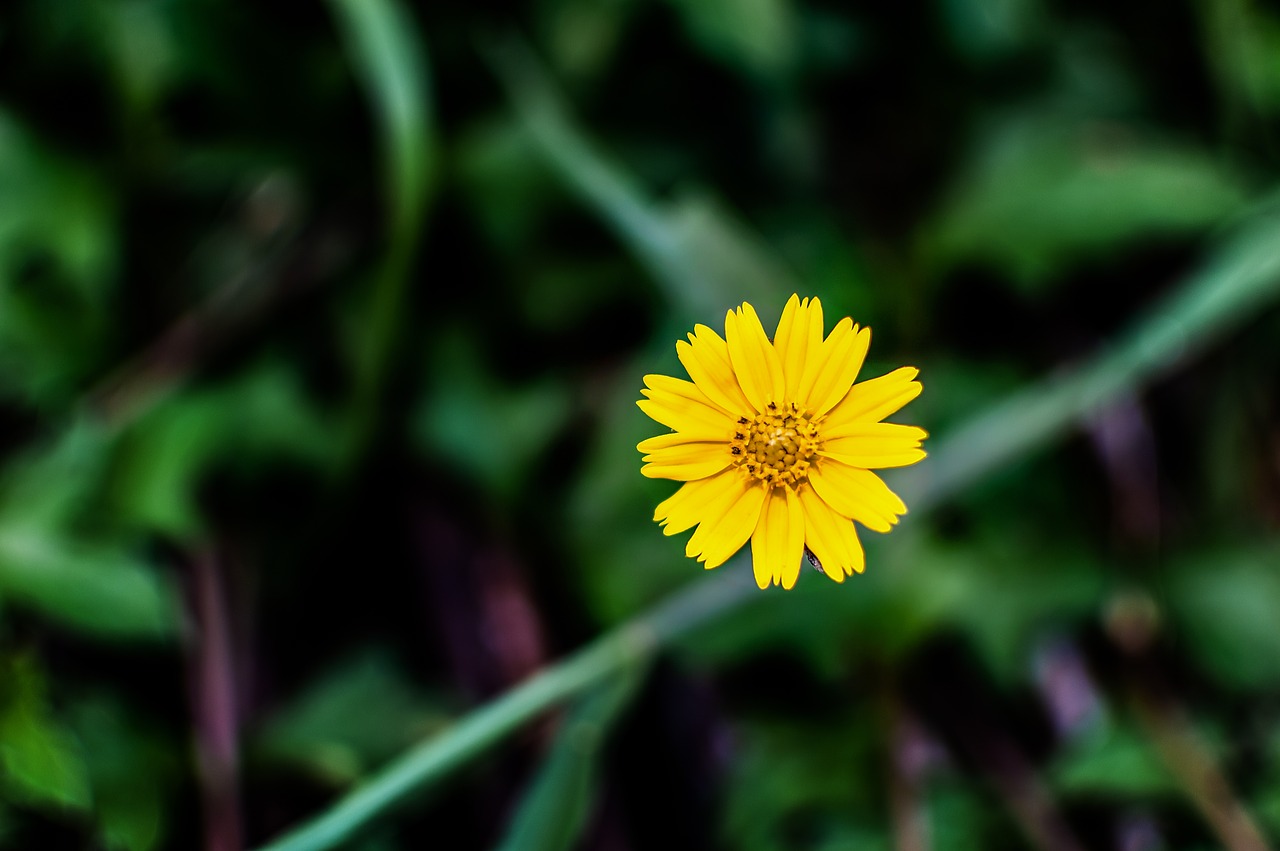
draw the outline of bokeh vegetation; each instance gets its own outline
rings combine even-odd
[[[407,848],[1076,849],[1256,849],[1280,842],[1280,176],[1280,3],[1221,0],[1165,4],[995,0],[844,4],[823,0],[542,0],[501,9],[454,0],[231,4],[197,0],[15,0],[0,16],[0,849]],[[926,390],[902,417],[931,431],[929,460],[888,477],[913,509],[890,537],[866,534],[869,570],[839,586],[806,569],[796,592],[756,592],[741,559],[705,576],[650,519],[673,484],[642,479],[634,445],[655,428],[634,406],[643,373],[680,374],[673,341],[746,299],[771,323],[794,291],[875,329],[867,375],[915,363]]]

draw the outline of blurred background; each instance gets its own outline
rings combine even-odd
[[[1113,3],[991,0],[851,4],[824,0],[536,0],[508,5],[380,0],[230,4],[201,0],[13,0],[0,18],[0,849],[231,849],[259,846],[320,812],[405,749],[681,587],[750,569],[738,560],[707,577],[651,519],[674,484],[641,478],[635,442],[660,430],[634,406],[644,373],[681,374],[673,342],[747,299],[771,327],[792,291],[875,329],[866,376],[918,365],[926,392],[895,419],[929,429],[931,459],[886,477],[914,509],[889,537],[866,533],[868,571],[839,586],[806,569],[795,592],[765,591],[698,628],[633,677],[522,728],[442,783],[363,825],[343,847],[376,851],[406,848],[1063,849],[1260,849],[1280,840],[1280,242],[1273,188],[1280,173],[1280,4],[1266,0]]]

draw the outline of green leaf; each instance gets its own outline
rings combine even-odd
[[[532,465],[565,423],[572,410],[573,399],[568,386],[560,380],[547,380],[517,388],[506,387],[486,372],[479,352],[470,339],[456,334],[445,334],[432,346],[429,367],[434,374],[413,418],[413,431],[419,451],[436,462],[446,464],[483,485],[489,492],[504,496],[516,495]]]
[[[869,829],[882,827],[880,773],[866,771],[867,765],[879,763],[877,736],[881,728],[868,704],[849,709],[827,710],[819,718],[753,719],[734,728],[735,755],[728,772],[723,826],[725,846],[749,851],[772,851],[796,847],[797,829],[802,831],[804,847],[890,849],[892,844],[883,832]]]
[[[599,2],[595,0],[560,0],[549,7],[545,7],[544,26],[546,31],[545,42],[556,69],[577,80],[589,81],[606,70],[607,63],[613,58],[619,43],[626,36],[626,28],[637,5],[629,2]]]
[[[150,564],[121,549],[103,544],[91,544],[64,538],[43,530],[0,527],[0,593],[13,602],[32,608],[68,626],[111,639],[159,639],[173,637],[180,619],[180,606],[169,582]]]
[[[225,384],[173,394],[131,424],[120,436],[111,485],[111,502],[120,518],[179,539],[188,539],[201,532],[203,521],[195,499],[203,475],[215,465],[252,469],[287,458],[322,464],[335,458],[333,432],[303,393],[293,370],[283,363],[267,359]]]
[[[1199,10],[1203,18],[1201,29],[1205,43],[1205,56],[1210,62],[1227,109],[1227,120],[1239,134],[1239,126],[1247,122],[1261,122],[1262,116],[1273,115],[1280,110],[1280,46],[1280,18],[1264,6],[1243,0],[1223,0],[1202,6]]]
[[[936,266],[947,267],[963,262],[992,264],[1028,293],[1038,291],[1069,267],[1141,237],[1182,235],[1204,231],[1241,209],[1247,198],[1240,180],[1203,152],[1158,140],[1144,139],[1121,126],[1079,124],[1057,119],[1030,117],[1003,125],[976,149],[982,153],[969,167],[925,238],[926,254]]]
[[[902,499],[915,510],[968,487],[979,474],[1000,470],[1054,438],[1133,388],[1142,386],[1192,358],[1273,303],[1280,288],[1280,253],[1274,249],[1280,237],[1280,197],[1273,197],[1260,204],[1217,244],[1205,262],[1135,320],[1084,367],[1044,378],[1023,390],[980,405],[980,414],[967,418],[932,446],[930,462],[901,471]]]
[[[0,391],[44,406],[65,399],[82,377],[98,363],[109,328],[108,299],[117,261],[117,203],[98,176],[78,162],[56,154],[8,112],[0,110],[0,379]]]
[[[679,13],[691,35],[702,45],[706,52],[751,73],[775,78],[788,71],[794,61],[797,47],[795,13],[790,0],[667,0]]]
[[[159,0],[126,0],[126,2],[89,5],[90,20],[85,23],[86,35],[92,33],[94,45],[105,53],[108,65],[128,108],[140,111],[150,111],[160,104],[164,95],[180,82],[184,69],[183,48],[176,30],[177,12],[183,5]]]
[[[1280,589],[1280,575],[1275,568],[1275,545],[1269,542],[1254,548],[1225,550],[1182,559],[1170,572],[1167,588],[1169,609],[1183,646],[1190,655],[1222,682],[1237,688],[1267,688],[1280,678]]]
[[[1046,21],[1040,0],[944,0],[940,5],[942,21],[947,27],[954,43],[968,56],[982,60],[991,60],[1005,55],[1027,44],[1033,34],[1039,35]]]
[[[355,69],[373,102],[385,152],[384,187],[389,205],[393,242],[406,243],[413,239],[425,208],[433,164],[433,147],[431,103],[425,48],[408,8],[395,0],[329,0]]]
[[[837,683],[862,664],[895,665],[923,641],[949,628],[967,637],[992,674],[1007,682],[1018,682],[1029,668],[1028,652],[1041,632],[1086,618],[1097,610],[1106,587],[1096,565],[1061,547],[1048,551],[1012,540],[938,544],[903,529],[896,530],[887,542],[864,534],[868,565],[882,566],[848,578],[838,590],[805,566],[798,586],[783,598],[757,602],[726,615],[714,631],[681,641],[681,648],[699,664],[714,668],[747,661],[764,652],[788,652],[820,678]],[[749,569],[749,564],[732,562],[723,569]]]
[[[503,839],[496,847],[503,851],[563,851],[577,847],[581,833],[587,823],[595,797],[597,776],[602,752],[610,729],[632,697],[641,678],[641,671],[624,671],[617,680],[608,682],[582,698],[568,710],[549,752],[525,793]]]
[[[63,529],[80,520],[98,495],[111,460],[111,442],[106,429],[91,417],[75,417],[60,431],[46,442],[37,443],[8,459],[0,479],[0,517],[5,525],[34,529]]]
[[[56,810],[84,810],[89,806],[91,798],[89,783],[77,743],[51,714],[46,694],[45,676],[31,656],[13,656],[0,661],[0,757],[0,787],[13,799]]]
[[[258,750],[267,758],[302,766],[335,786],[351,784],[409,744],[445,725],[449,719],[439,701],[431,699],[412,686],[387,656],[374,650],[343,662],[276,714],[256,738]]]
[[[150,726],[128,716],[123,707],[106,697],[93,697],[75,705],[69,713],[69,719],[83,747],[84,759],[92,786],[94,816],[105,848],[126,851],[149,851],[161,843],[166,825],[173,785],[179,775],[182,761],[175,752],[173,743],[160,738]]]
[[[1102,725],[1092,730],[1089,735],[1071,744],[1069,748],[1057,756],[1049,772],[1050,782],[1063,793],[1114,796],[1156,795],[1176,793],[1178,788],[1149,742],[1128,726]]]
[[[330,0],[330,6],[346,45],[350,61],[373,104],[379,127],[383,168],[382,187],[387,213],[388,243],[353,314],[359,319],[348,328],[348,344],[354,367],[354,396],[344,436],[343,460],[348,463],[359,456],[376,425],[384,382],[402,332],[409,275],[432,188],[435,142],[426,48],[407,6],[394,0]]]
[[[106,430],[88,419],[73,420],[55,439],[11,460],[0,483],[0,598],[38,611],[68,626],[106,637],[121,639],[158,639],[172,636],[179,621],[180,608],[172,587],[155,566],[136,555],[134,540],[112,538],[105,526],[100,493],[112,461],[113,444]]]
[[[994,801],[973,784],[949,775],[931,783],[927,801],[928,820],[933,849],[937,851],[986,851],[990,846],[988,837],[1007,836],[1018,831]]]
[[[489,51],[490,63],[506,87],[507,92],[537,151],[584,204],[608,226],[648,270],[678,313],[702,321],[745,299],[759,305],[779,303],[795,289],[792,275],[750,230],[704,193],[685,193],[674,202],[662,203],[651,199],[631,173],[609,161],[573,119],[562,98],[531,51],[520,41],[510,40]]]
[[[1251,801],[1251,810],[1257,814],[1263,828],[1268,830],[1270,835],[1276,835],[1280,830],[1280,726],[1272,719],[1266,750],[1263,757],[1266,765]]]

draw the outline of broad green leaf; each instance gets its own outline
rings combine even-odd
[[[107,306],[117,260],[117,202],[106,185],[90,168],[55,152],[8,111],[0,110],[0,394],[46,405],[65,398],[96,364],[109,331]]]
[[[302,461],[322,467],[336,458],[334,431],[304,395],[294,372],[282,362],[266,361],[225,384],[193,389],[167,397],[124,430],[117,443],[109,497],[121,520],[180,539],[190,539],[202,531],[203,521],[195,499],[204,474],[214,467],[247,469],[286,459]]]
[[[500,256],[532,249],[548,216],[565,203],[567,195],[536,150],[531,147],[534,141],[526,126],[511,116],[501,116],[479,122],[462,135],[459,141],[455,170],[467,207],[491,248]]]
[[[355,781],[411,743],[449,722],[438,700],[431,699],[412,684],[384,653],[370,651],[341,663],[279,711],[257,735],[257,749],[266,757],[304,767],[335,786],[346,785]]]
[[[988,837],[1005,836],[1016,832],[1017,828],[1004,815],[992,794],[958,776],[950,775],[930,784],[925,804],[927,821],[932,847],[938,851],[985,851],[989,848]]]
[[[429,365],[434,376],[413,417],[413,432],[419,451],[425,456],[449,466],[481,483],[489,492],[507,497],[516,494],[537,458],[564,425],[572,411],[573,398],[565,382],[545,380],[518,388],[507,387],[486,372],[480,354],[469,339],[453,334],[445,334],[433,346]]]
[[[162,842],[169,817],[173,786],[184,761],[172,745],[139,719],[129,717],[124,708],[105,696],[97,696],[80,701],[70,709],[69,720],[80,743],[93,792],[94,818],[105,848],[123,851],[151,851]]]
[[[79,746],[52,714],[48,702],[45,675],[31,656],[11,656],[0,661],[0,787],[8,798],[58,810],[84,810],[90,805],[91,793]]]
[[[687,29],[708,54],[718,57],[748,73],[769,77],[778,77],[790,69],[798,49],[795,13],[790,0],[667,0],[680,14]]]
[[[1025,48],[1033,33],[1039,35],[1039,30],[1047,24],[1042,4],[1037,0],[943,0],[939,5],[942,21],[946,26],[953,42],[968,56],[981,60],[993,60],[1019,48]]]
[[[53,439],[11,460],[0,483],[0,596],[9,603],[33,609],[65,625],[105,637],[124,639],[170,638],[180,620],[178,600],[167,578],[137,553],[137,541],[113,538],[102,511],[102,489],[113,459],[111,439],[107,431],[88,419],[76,419]]]
[[[548,48],[556,68],[575,79],[590,80],[606,70],[605,65],[613,56],[618,44],[626,36],[626,27],[639,5],[628,0],[616,0],[602,3],[597,0],[561,0],[546,7],[544,18]]]
[[[873,708],[864,704],[850,709],[840,705],[823,708],[809,707],[808,717],[751,719],[737,725],[733,732],[737,744],[727,778],[725,812],[722,826],[726,846],[751,851],[777,851],[794,846],[795,831],[803,829],[804,847],[827,848],[853,847],[887,851],[893,846],[887,834],[873,830],[884,824],[880,801],[883,767],[876,738],[881,729]]]
[[[535,776],[523,795],[520,804],[497,847],[502,851],[567,851],[578,846],[596,797],[599,764],[609,731],[627,705],[641,678],[641,671],[625,671],[618,680],[602,684],[596,691],[581,698],[562,718],[556,737]]]
[[[837,682],[859,663],[898,664],[924,640],[946,629],[955,629],[972,643],[991,673],[1007,683],[1017,683],[1029,668],[1029,652],[1039,634],[1089,617],[1099,607],[1105,586],[1095,566],[1070,551],[1048,551],[1010,541],[941,545],[912,536],[909,527],[895,530],[892,539],[882,542],[870,534],[862,534],[867,551],[868,572],[850,577],[838,588],[805,566],[798,587],[781,598],[742,607],[723,618],[714,631],[681,641],[682,649],[701,664],[715,666],[748,661],[761,653],[787,651],[806,664],[818,677]]]
[[[8,601],[33,609],[65,625],[110,639],[165,639],[174,635],[180,620],[180,606],[171,583],[150,564],[121,549],[64,538],[42,529],[0,528],[0,594]]]
[[[1280,109],[1280,16],[1264,5],[1241,0],[1220,0],[1196,5],[1202,20],[1201,32],[1205,43],[1205,56],[1211,63],[1227,112],[1228,126],[1238,134],[1250,125],[1259,124]]]
[[[1137,239],[1201,234],[1242,209],[1247,197],[1242,181],[1207,154],[1192,148],[1145,137],[1124,127],[1031,117],[1001,125],[975,148],[978,152],[924,238],[926,255],[936,267],[948,268],[963,262],[993,265],[1028,293],[1042,288],[1072,264],[1099,257]]]
[[[1239,688],[1267,688],[1280,678],[1280,618],[1275,617],[1280,608],[1280,575],[1277,571],[1274,544],[1263,544],[1255,548],[1225,549],[1183,559],[1169,573],[1167,583],[1168,605],[1183,646],[1189,654],[1223,683]]]
[[[161,100],[181,79],[184,64],[181,57],[183,48],[175,27],[177,20],[175,11],[183,5],[159,0],[125,0],[119,3],[88,4],[91,20],[86,28],[100,44],[122,97],[131,109],[146,111],[154,109]]]
[[[77,522],[100,494],[106,472],[112,460],[110,436],[102,425],[89,417],[75,417],[60,431],[46,440],[30,444],[25,452],[9,456],[0,479],[0,517],[5,525],[27,528],[50,529],[65,529]]]
[[[902,497],[913,508],[933,503],[967,488],[981,471],[997,472],[1073,427],[1099,409],[1187,362],[1274,302],[1280,286],[1280,253],[1274,249],[1280,237],[1280,196],[1258,204],[1232,231],[1223,235],[1205,261],[1098,352],[1086,366],[1047,377],[1000,400],[975,403],[980,411],[931,444],[931,461],[901,471]]]
[[[489,52],[491,64],[507,88],[507,93],[534,146],[570,190],[611,229],[652,276],[677,314],[703,321],[746,299],[758,305],[783,301],[795,288],[785,267],[730,212],[701,194],[686,194],[673,202],[654,201],[631,173],[610,161],[577,124],[535,56],[519,41],[509,41]]]
[[[1057,754],[1049,771],[1049,778],[1053,785],[1063,793],[1102,796],[1164,795],[1177,792],[1178,788],[1151,744],[1135,730],[1128,727],[1106,724],[1095,728],[1082,738],[1069,744],[1064,752]]]

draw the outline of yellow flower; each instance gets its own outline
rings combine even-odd
[[[771,343],[750,303],[726,313],[725,338],[702,324],[675,348],[692,381],[648,374],[639,407],[650,417],[675,431],[639,442],[645,476],[685,482],[675,494],[656,507],[655,518],[670,536],[697,526],[685,549],[709,569],[720,566],[751,538],[754,573],[758,586],[794,587],[806,549],[820,569],[836,582],[864,569],[864,554],[852,521],[878,532],[887,532],[907,507],[872,470],[910,465],[926,456],[919,443],[928,435],[918,427],[880,422],[921,393],[917,369],[908,366],[855,385],[870,343],[870,331],[844,317],[824,340],[820,300],[790,297]]]

